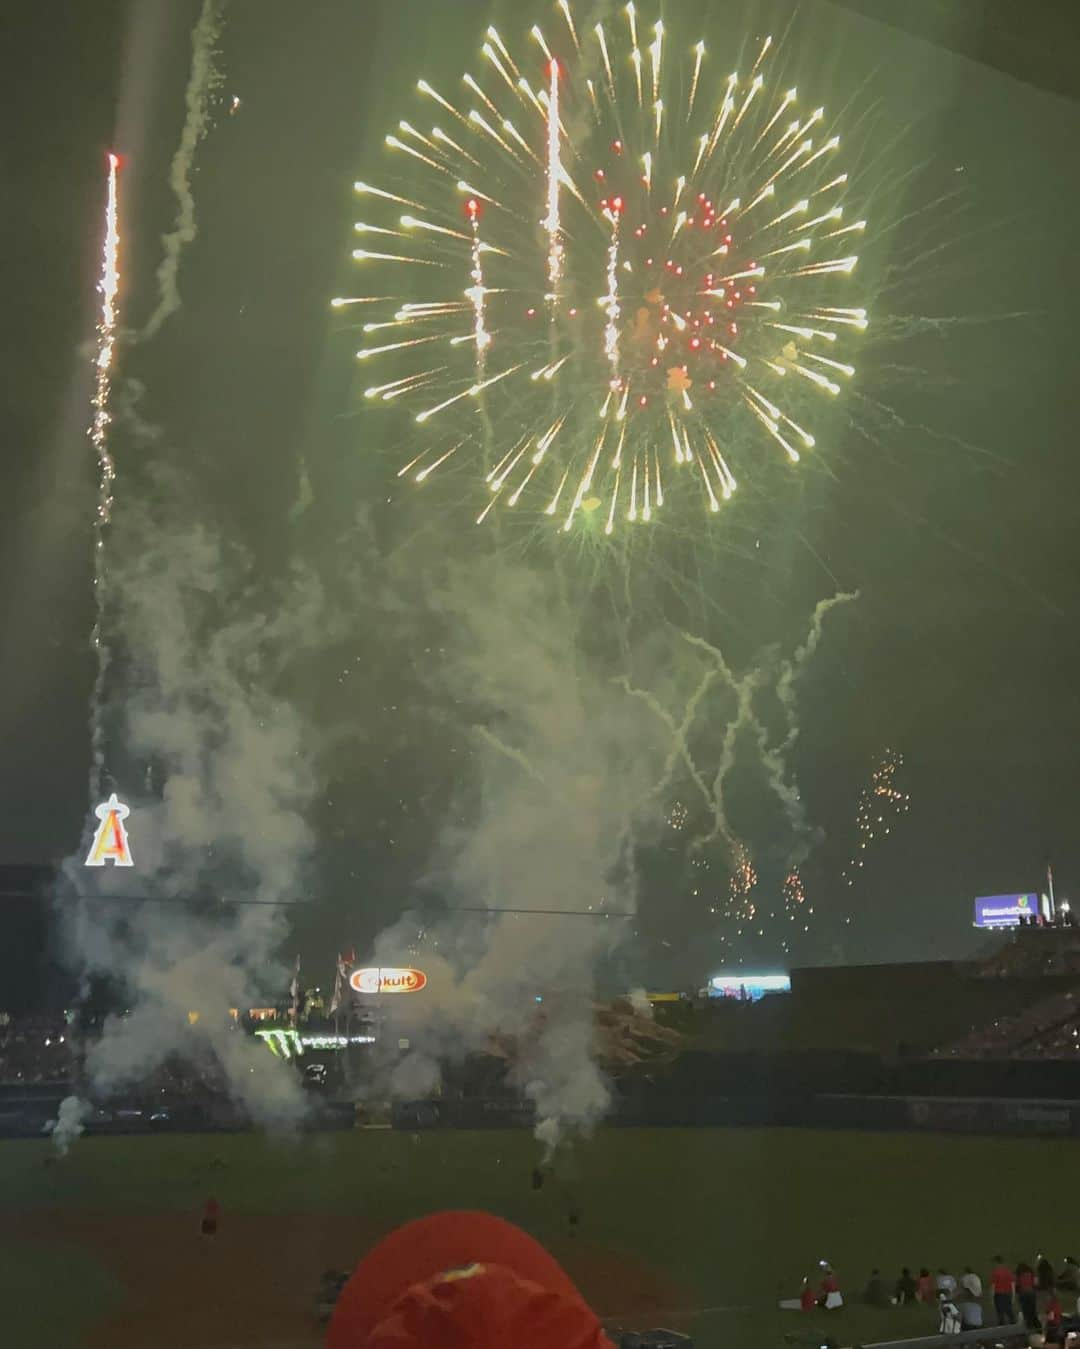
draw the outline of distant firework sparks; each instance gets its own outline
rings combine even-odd
[[[722,918],[722,924],[716,935],[721,947],[731,950],[741,938],[748,935],[750,926],[761,920],[754,894],[759,879],[749,851],[743,843],[735,841],[734,868],[730,876],[726,895],[709,906],[710,914]],[[700,859],[703,868],[707,873],[710,869],[707,860]],[[700,893],[696,885],[693,891],[695,898]],[[701,877],[698,885],[709,882]]]
[[[785,915],[793,922],[799,921],[803,915],[806,898],[805,891],[799,869],[793,867],[785,878],[782,893]]]
[[[910,798],[896,786],[896,776],[903,766],[903,755],[888,748],[872,773],[869,785],[863,788],[859,795],[856,813],[857,846],[854,854],[841,874],[849,888],[854,885],[859,872],[864,866],[867,853],[874,842],[881,837],[890,834],[893,822],[909,810]]]
[[[374,293],[399,296],[373,311],[358,358],[389,367],[365,396],[410,406],[417,431],[403,475],[423,483],[436,468],[468,467],[483,483],[480,524],[497,505],[549,517],[563,530],[594,522],[608,535],[621,523],[648,523],[670,500],[716,513],[759,454],[756,436],[792,464],[816,442],[802,421],[804,404],[838,395],[855,373],[848,354],[869,322],[849,293],[865,219],[852,219],[848,177],[834,162],[839,139],[820,108],[799,109],[796,89],[770,88],[763,70],[773,39],[765,38],[750,69],[722,74],[709,64],[704,41],[681,50],[659,20],[647,26],[628,3],[622,16],[578,33],[568,0],[561,0],[551,35],[532,27],[533,46],[513,56],[495,27],[487,28],[481,79],[465,73],[462,103],[420,79],[416,87],[426,111],[445,125],[400,121],[385,143],[399,162],[397,177],[388,187],[354,184],[370,215],[354,226],[363,243],[352,256],[379,277]],[[335,307],[376,300],[363,295],[333,301]]]
[[[784,916],[789,922],[798,926],[804,933],[810,931],[810,920],[814,914],[814,907],[808,903],[801,874],[797,866],[793,866],[785,877],[781,896]],[[784,938],[781,942],[782,949],[786,952],[790,951],[788,939]]]
[[[758,912],[752,894],[758,882],[758,876],[749,852],[744,846],[740,845],[737,851],[735,868],[729,884],[729,916],[737,923],[743,924],[753,922]],[[742,935],[741,925],[737,930],[738,935]]]
[[[97,285],[102,301],[101,315],[97,327],[98,342],[95,363],[95,385],[92,403],[93,413],[89,434],[97,454],[99,469],[99,492],[97,508],[98,548],[102,547],[100,529],[110,521],[113,500],[112,487],[115,477],[115,465],[108,445],[108,434],[111,418],[109,407],[117,324],[116,304],[120,281],[119,258],[118,183],[119,157],[111,151],[108,155],[107,195],[101,277]]]

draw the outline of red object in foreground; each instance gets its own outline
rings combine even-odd
[[[337,1303],[327,1338],[327,1349],[499,1349],[613,1349],[598,1320],[555,1259],[526,1233],[501,1219],[482,1212],[449,1211],[410,1222],[392,1232],[360,1261]]]

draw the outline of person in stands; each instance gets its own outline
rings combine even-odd
[[[961,1314],[957,1306],[943,1290],[937,1294],[939,1309],[939,1333],[945,1335],[951,1335],[960,1333],[962,1326]]]
[[[928,1268],[921,1267],[917,1283],[917,1297],[919,1301],[926,1303],[935,1303],[937,1292],[935,1282]]]
[[[960,1287],[976,1301],[980,1301],[983,1293],[982,1279],[968,1264],[960,1278]]]
[[[1034,1270],[1027,1262],[1020,1262],[1016,1267],[1015,1278],[1017,1297],[1026,1328],[1030,1331],[1041,1330],[1041,1325],[1037,1313],[1036,1275]]]
[[[917,1285],[909,1267],[903,1267],[895,1286],[894,1299],[897,1305],[905,1305],[917,1300]]]
[[[995,1311],[998,1325],[1015,1325],[1015,1313],[1013,1299],[1014,1277],[1012,1271],[1005,1265],[1001,1255],[995,1255],[990,1279]]]
[[[1063,1337],[1063,1311],[1060,1299],[1056,1291],[1050,1289],[1044,1308],[1043,1317],[1045,1340],[1049,1343],[1060,1343]]]
[[[883,1308],[890,1306],[890,1298],[886,1282],[878,1268],[873,1268],[864,1293],[864,1301],[871,1306]]]
[[[1053,1291],[1055,1280],[1053,1266],[1044,1253],[1040,1252],[1037,1257],[1036,1272],[1037,1287],[1040,1292],[1047,1293]]]
[[[822,1307],[832,1310],[839,1308],[844,1304],[837,1276],[831,1266],[825,1265],[822,1279],[819,1303]]]
[[[957,1290],[957,1282],[954,1276],[943,1266],[940,1267],[936,1277],[936,1288],[939,1293],[943,1292],[951,1299]]]
[[[966,1286],[962,1291],[958,1303],[962,1330],[982,1329],[984,1322],[984,1317],[982,1305],[980,1299],[972,1294]]]
[[[1074,1257],[1066,1255],[1062,1269],[1057,1276],[1056,1283],[1059,1288],[1069,1291],[1075,1291],[1080,1290],[1080,1266]]]

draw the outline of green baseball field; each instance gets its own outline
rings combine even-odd
[[[10,1141],[0,1144],[0,1343],[10,1349],[292,1349],[322,1342],[314,1311],[319,1278],[326,1268],[349,1268],[377,1237],[409,1218],[446,1207],[486,1208],[527,1228],[554,1252],[611,1327],[670,1326],[690,1332],[701,1349],[754,1349],[783,1344],[783,1333],[827,1334],[844,1345],[936,1330],[935,1312],[923,1307],[876,1311],[854,1302],[874,1264],[893,1279],[902,1265],[986,1269],[999,1250],[1010,1263],[1045,1249],[1055,1261],[1080,1245],[1070,1197],[1080,1158],[1075,1142],[801,1131],[605,1129],[561,1159],[539,1190],[531,1183],[538,1149],[526,1131],[404,1133],[373,1129],[275,1142],[255,1135],[114,1137],[81,1139],[66,1159],[57,1159],[46,1142]],[[781,1313],[777,1300],[794,1295],[820,1258],[833,1262],[850,1305],[837,1313]],[[223,1205],[221,1232],[211,1243],[199,1239],[201,1205],[212,1193]]]

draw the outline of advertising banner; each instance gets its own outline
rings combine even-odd
[[[981,928],[1018,927],[1023,920],[1035,919],[1039,912],[1038,897],[1034,892],[1025,894],[1012,894],[977,897],[974,902],[974,926]]]

